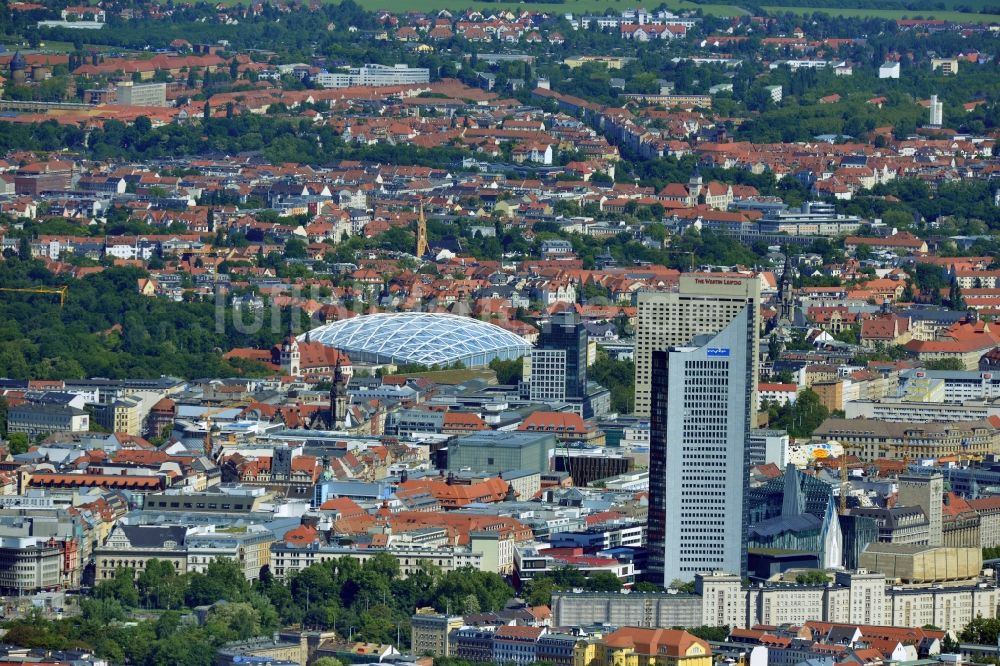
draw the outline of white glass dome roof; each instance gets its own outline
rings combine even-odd
[[[523,338],[493,324],[467,317],[443,313],[380,313],[360,316],[335,322],[319,327],[299,336],[299,340],[319,342],[345,352],[355,362],[368,363],[419,364],[427,366],[445,366],[460,361],[467,367],[486,366],[494,359],[510,360],[520,358],[529,352],[531,345]]]

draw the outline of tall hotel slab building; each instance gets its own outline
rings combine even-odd
[[[747,528],[744,503],[750,463],[749,436],[756,403],[760,294],[757,277],[684,274],[676,292],[647,292],[639,295],[636,358],[636,411],[651,415],[650,469],[650,499],[648,525],[649,571],[654,580],[666,584],[675,579],[691,580],[697,572],[718,571],[741,575],[746,571],[745,532]]]

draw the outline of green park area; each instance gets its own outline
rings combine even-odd
[[[367,10],[375,11],[382,10],[397,13],[412,11],[438,11],[444,9],[451,11],[461,11],[471,8],[484,12],[496,11],[500,9],[521,11],[528,10],[559,14],[569,13],[578,14],[602,14],[608,9],[618,11],[642,5],[651,9],[661,3],[638,3],[633,0],[567,0],[557,3],[502,1],[495,2],[478,0],[424,0],[417,5],[410,0],[358,0],[358,4]],[[720,16],[729,16],[749,13],[746,9],[732,4],[707,4],[691,2],[686,0],[666,0],[665,5],[673,11],[691,11],[700,9],[706,14]]]
[[[946,20],[956,22],[1000,23],[1000,14],[988,14],[951,10],[937,10],[915,11],[908,10],[838,7],[802,7],[785,5],[783,6],[764,6],[763,9],[772,14],[782,13],[811,14],[815,12],[820,12],[832,15],[853,18],[871,18],[894,19],[917,18]]]
[[[924,9],[892,9],[842,6],[861,3],[849,2],[838,5],[832,2],[827,6],[801,5],[770,5],[761,7],[770,13],[780,13],[787,12],[801,14],[822,12],[837,16],[852,17],[897,19],[902,18],[928,18],[962,22],[1000,23],[1000,13],[977,13],[996,7],[994,0],[952,0],[947,2],[939,2]],[[606,9],[620,10],[637,6],[635,0],[567,0],[557,3],[469,0],[424,0],[418,8],[422,11],[437,11],[443,9],[458,11],[473,8],[483,12],[500,9],[518,10],[529,9],[557,14],[564,13],[583,14],[604,13]],[[673,11],[685,11],[700,10],[707,15],[730,16],[751,13],[748,9],[735,4],[696,3],[685,0],[668,0],[665,5]],[[394,13],[412,11],[416,9],[410,0],[358,0],[358,4],[369,10],[386,10]],[[646,3],[651,9],[655,3]]]

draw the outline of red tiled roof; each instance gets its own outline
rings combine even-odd
[[[498,639],[537,640],[545,630],[545,627],[516,626],[504,625],[498,628],[494,636]]]
[[[667,629],[649,629],[634,627],[624,627],[606,635],[604,641],[606,645],[619,648],[626,648],[633,647],[639,655],[664,655],[672,657],[685,657],[693,644],[700,644],[707,655],[711,655],[711,649],[707,642],[683,630]]]
[[[582,417],[575,413],[561,412],[537,411],[528,416],[518,427],[518,431],[540,431],[558,433],[584,433],[587,429]]]

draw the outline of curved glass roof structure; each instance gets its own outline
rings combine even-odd
[[[460,361],[467,367],[486,366],[494,359],[510,360],[520,358],[529,352],[531,345],[525,339],[493,324],[467,317],[443,313],[385,313],[360,316],[335,322],[314,329],[298,338],[322,343],[347,353],[353,361],[372,364],[387,363],[402,364],[407,363],[444,366]]]

